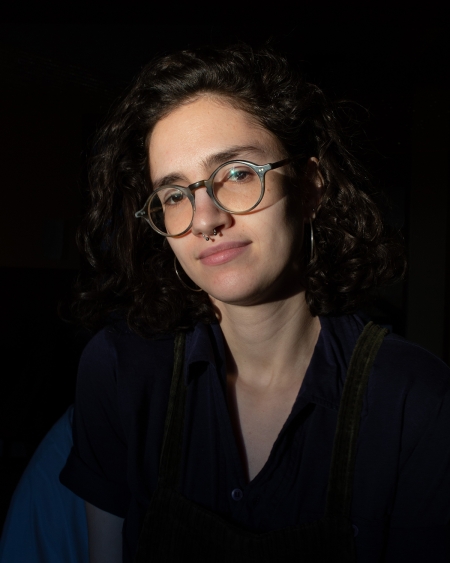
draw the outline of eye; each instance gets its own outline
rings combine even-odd
[[[165,192],[163,192],[162,202],[164,206],[172,206],[180,204],[186,197],[181,191],[177,190],[168,190]]]
[[[242,183],[251,180],[255,175],[253,170],[247,167],[240,167],[238,168],[232,168],[227,171],[227,175],[225,181],[236,182]]]

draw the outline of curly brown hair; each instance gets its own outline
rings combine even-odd
[[[90,274],[79,284],[75,308],[76,315],[88,327],[97,328],[112,316],[123,315],[133,330],[144,335],[189,326],[199,321],[212,322],[215,318],[207,293],[187,292],[176,276],[173,267],[173,254],[166,240],[134,216],[152,189],[149,175],[148,140],[152,129],[159,120],[181,104],[207,93],[224,97],[235,106],[248,112],[279,140],[288,157],[301,154],[319,159],[319,169],[325,181],[324,195],[314,223],[315,253],[305,266],[306,301],[313,316],[353,312],[369,290],[402,276],[406,267],[401,239],[384,225],[378,208],[370,196],[372,186],[365,171],[349,150],[338,115],[340,104],[329,102],[318,87],[307,82],[299,71],[281,56],[266,48],[256,50],[242,44],[224,49],[204,48],[179,52],[156,59],[144,67],[129,91],[117,105],[96,138],[90,170],[90,205],[78,233],[78,244],[91,266]]]

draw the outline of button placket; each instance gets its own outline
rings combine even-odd
[[[237,488],[236,488],[232,490],[231,495],[232,499],[235,501],[240,501],[243,497],[243,493],[241,489]]]

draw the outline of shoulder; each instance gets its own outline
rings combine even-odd
[[[90,426],[98,425],[112,428],[111,433],[124,443],[128,442],[149,418],[163,421],[168,398],[173,367],[174,335],[166,335],[146,339],[131,331],[125,322],[120,321],[101,330],[94,335],[84,350],[80,361],[77,382],[75,414],[80,418],[91,421]]]
[[[379,372],[384,372],[390,377],[401,383],[405,391],[410,391],[414,389],[422,394],[431,395],[439,398],[450,389],[450,370],[449,366],[433,354],[419,345],[394,334],[388,334],[385,338],[374,364],[374,368]]]
[[[389,448],[393,451],[401,451],[402,460],[407,459],[420,443],[430,441],[428,437],[433,435],[433,440],[443,442],[426,455],[432,456],[436,463],[444,448],[448,448],[448,442],[450,422],[450,368],[439,358],[416,343],[411,342],[400,336],[390,333],[384,338],[374,362],[369,380],[362,413],[363,428],[368,436],[372,437],[369,444],[381,442],[384,457]],[[329,319],[324,322],[334,346],[340,352],[340,364],[346,372],[355,345],[364,327],[364,323],[358,316],[351,315]]]
[[[402,449],[404,453],[412,451],[422,437],[433,427],[433,432],[444,435],[450,423],[450,367],[439,358],[421,346],[395,334],[390,333],[385,336],[374,362],[368,386],[366,412],[372,412],[381,427],[384,423],[392,434],[396,427],[402,437]]]
[[[161,393],[165,393],[170,384],[173,362],[173,353],[174,335],[166,335],[148,339],[141,337],[130,330],[125,322],[122,321],[104,328],[94,335],[85,348],[80,359],[77,380],[77,397],[89,403],[96,397],[104,403],[110,405],[119,405],[120,409],[130,406],[130,400],[133,404],[145,397],[156,397]]]
[[[102,329],[93,336],[84,349],[80,361],[80,369],[89,368],[104,370],[106,367],[118,369],[122,368],[126,365],[135,366],[144,365],[148,368],[150,364],[170,362],[173,355],[174,334],[159,335],[149,338],[145,338],[133,332],[127,325],[125,321],[119,321]]]
[[[412,429],[425,428],[439,413],[444,414],[447,410],[450,418],[450,369],[443,361],[419,345],[409,341],[400,336],[390,333],[384,338],[374,362],[369,381],[366,398],[363,409],[363,417],[369,412],[376,413],[380,419]],[[366,324],[356,315],[344,315],[346,316],[321,318],[322,327],[326,332],[328,351],[332,347],[337,366],[341,369],[342,385],[355,345]]]
[[[372,377],[384,379],[386,384],[390,383],[407,391],[415,387],[423,392],[427,392],[439,397],[450,385],[450,368],[443,361],[421,346],[393,333],[388,333],[384,339],[374,362]],[[329,317],[321,318],[322,330],[326,331],[331,344],[339,354],[341,363],[348,366],[356,343],[364,328],[365,324],[358,315],[344,315],[337,317]]]
[[[369,405],[382,414],[391,426],[391,431],[394,426],[401,428],[402,442],[402,450],[405,456],[415,448],[422,438],[430,433],[443,438],[448,432],[450,421],[450,369],[443,361],[421,346],[394,334],[388,334],[384,341],[375,360],[368,391]]]

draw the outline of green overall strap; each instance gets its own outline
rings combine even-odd
[[[184,419],[186,388],[182,377],[183,373],[185,341],[186,337],[185,333],[180,332],[175,335],[174,350],[174,365],[169,397],[168,408],[165,423],[162,449],[160,461],[159,478],[159,483],[167,487],[176,488],[179,480],[181,454],[182,452],[182,438]]]
[[[336,516],[350,517],[354,469],[356,456],[356,447],[359,430],[364,395],[374,360],[384,338],[388,331],[369,321],[359,337],[350,360],[338,413],[337,427],[333,447],[331,466],[328,487],[325,516],[331,517]]]

